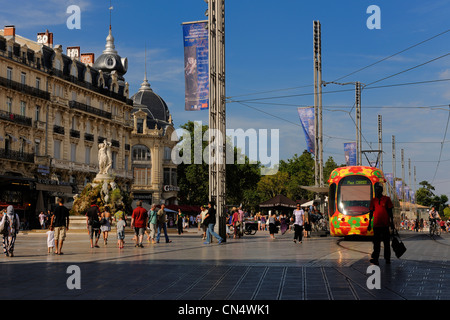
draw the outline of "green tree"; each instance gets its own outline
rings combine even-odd
[[[434,192],[435,188],[427,181],[422,181],[418,184],[422,186],[417,191],[416,196],[416,200],[418,204],[429,207],[432,205],[433,200],[435,196]]]
[[[200,133],[200,129],[193,121],[189,121],[185,124],[179,127],[186,130],[188,134],[179,142],[181,149],[179,156],[185,160],[178,166],[177,170],[179,191],[178,195],[180,203],[196,205],[201,204],[206,204],[209,199],[209,166],[202,158],[203,153],[209,142],[203,140],[203,136],[208,129],[208,125],[203,125]],[[226,175],[227,187],[226,191],[227,203],[237,205],[241,204],[253,207],[258,204],[253,201],[258,201],[255,192],[261,176],[260,171],[260,163],[250,164],[248,157],[242,154],[240,150],[234,147],[234,164],[226,164]],[[201,135],[202,145],[201,151],[196,149],[194,145],[194,134],[195,130]],[[227,138],[227,151],[229,151],[231,144]],[[190,152],[190,158],[183,154],[184,152]],[[197,160],[195,158],[195,151],[200,152],[197,156]],[[237,159],[244,159],[238,163]],[[201,163],[194,163],[199,161],[201,158]]]
[[[422,186],[417,191],[416,196],[416,200],[418,204],[429,207],[433,206],[438,209],[440,214],[444,215],[444,210],[447,206],[448,198],[446,195],[441,195],[439,196],[434,194],[435,188],[427,181],[423,181],[418,184]]]
[[[333,157],[330,156],[326,162],[324,166],[323,172],[324,178],[324,184],[326,185],[332,171],[337,168],[340,167],[334,160]]]

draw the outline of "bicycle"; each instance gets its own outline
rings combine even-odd
[[[438,236],[441,234],[441,229],[437,222],[438,221],[433,221],[432,223],[431,221],[430,228],[430,235],[433,236],[435,235]]]

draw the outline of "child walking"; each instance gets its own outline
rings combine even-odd
[[[48,250],[48,254],[53,253],[53,249],[55,246],[55,244],[54,231],[52,227],[49,231],[46,232],[47,236],[47,242]]]
[[[119,248],[121,249],[124,247],[125,229],[126,224],[123,218],[123,216],[121,216],[120,215],[119,220],[116,225],[118,241]]]

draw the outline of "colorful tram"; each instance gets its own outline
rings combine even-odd
[[[341,167],[333,170],[328,181],[329,185],[328,209],[331,236],[350,236],[354,235],[361,236],[373,236],[373,228],[370,232],[367,229],[369,222],[369,206],[371,201],[374,196],[374,188],[375,184],[383,184],[384,194],[390,196],[394,206],[394,223],[397,229],[400,221],[400,208],[398,199],[391,186],[387,184],[382,171],[378,168],[365,166],[349,166],[347,167]]]

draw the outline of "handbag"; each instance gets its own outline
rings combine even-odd
[[[0,235],[6,235],[8,232],[8,227],[6,221],[1,225],[0,226]]]
[[[404,244],[401,240],[399,236],[398,231],[394,229],[394,230],[392,234],[392,247],[395,254],[397,258],[400,258],[406,251],[407,250]]]

